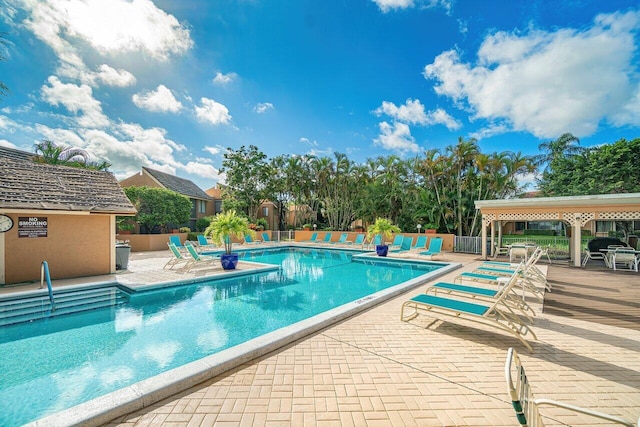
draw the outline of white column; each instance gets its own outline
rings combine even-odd
[[[579,267],[581,266],[581,215],[576,215],[574,220],[572,224],[572,236],[570,242],[570,253],[574,266]]]
[[[496,221],[492,221],[491,224],[491,235],[490,239],[491,243],[491,251],[490,255],[492,258],[495,254],[496,248],[495,244],[496,240],[496,236],[495,229]]]
[[[487,258],[486,242],[487,238],[487,229],[486,220],[485,222],[483,218],[482,220],[482,247],[481,249],[482,259],[486,260]]]

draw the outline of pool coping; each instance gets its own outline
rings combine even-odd
[[[440,264],[442,268],[324,312],[211,355],[170,370],[83,403],[25,424],[25,426],[71,426],[75,425],[94,426],[106,424],[116,418],[149,406],[155,403],[215,377],[252,360],[277,350],[291,343],[348,318],[461,267],[460,263],[408,260],[389,258],[383,261],[417,264]],[[366,253],[358,257],[380,261],[379,257]],[[173,285],[198,282],[203,280],[176,281]],[[145,288],[171,285],[167,283],[145,286]],[[241,273],[250,274],[266,271],[260,269]]]

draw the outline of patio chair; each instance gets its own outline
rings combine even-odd
[[[543,419],[539,411],[539,406],[546,405],[562,408],[575,413],[583,414],[611,422],[631,427],[640,426],[640,417],[636,423],[618,416],[611,415],[567,403],[544,398],[534,398],[531,386],[529,382],[524,368],[514,348],[508,348],[505,366],[505,377],[510,398],[519,424],[523,427],[529,427],[544,426]],[[554,413],[554,419],[560,417]]]
[[[190,260],[184,256],[180,250],[172,243],[168,241],[168,246],[172,254],[172,258],[164,265],[163,269],[170,268],[168,269],[173,269],[173,267],[181,263],[188,264]]]
[[[211,265],[215,261],[219,261],[220,257],[219,256],[199,254],[194,246],[190,242],[186,242],[185,247],[187,250],[188,254],[191,258],[187,264],[183,268],[188,271],[194,266],[205,265]]]
[[[441,237],[433,237],[430,241],[428,251],[419,252],[419,254],[423,256],[428,256],[431,260],[435,256],[439,255],[445,258],[441,251],[442,247],[442,243],[443,241]]]
[[[609,261],[605,255],[604,253],[598,251],[596,252],[592,252],[587,249],[584,256],[582,263],[582,267],[585,267],[587,263],[591,260],[600,260],[604,261],[605,265],[609,268]]]
[[[394,251],[401,249],[404,240],[404,236],[400,234],[396,234],[393,241],[389,246],[389,250]]]
[[[638,267],[639,261],[636,255],[636,251],[631,248],[624,248],[617,247],[613,253],[610,258],[611,266],[615,272],[617,265],[621,265],[626,266],[629,270],[633,271],[638,272]]]
[[[391,251],[393,252],[406,252],[411,251],[413,238],[409,236],[403,236],[403,238],[399,248],[394,250]]]
[[[333,242],[329,242],[329,243],[336,244],[346,244],[347,239],[348,237],[348,233],[342,233],[337,241]]]
[[[180,236],[176,235],[170,235],[169,238],[169,243],[173,244],[176,248],[181,251],[186,252],[185,247],[181,241]]]
[[[327,232],[325,235],[323,240],[318,243],[331,243],[332,235],[332,233],[331,232]]]
[[[488,302],[492,302],[501,297],[505,293],[503,308],[507,310],[512,316],[523,316],[523,321],[533,322],[534,311],[516,291],[520,277],[524,269],[525,264],[521,262],[519,270],[514,271],[511,277],[507,278],[494,276],[490,283],[498,284],[497,289],[491,289],[463,284],[461,278],[466,273],[463,273],[454,279],[455,283],[439,282],[428,287],[425,293],[432,293],[436,295],[440,293],[450,294],[468,298],[468,299]],[[473,279],[477,280],[477,275],[471,274]],[[515,313],[514,310],[518,310],[520,314]],[[488,280],[489,275],[481,275],[486,277]]]
[[[265,232],[264,232],[262,234],[261,232],[262,242],[265,243],[276,243],[270,238],[269,233]]]
[[[529,256],[529,252],[528,247],[524,244],[512,244],[509,250],[509,261],[512,262],[514,258],[518,258],[522,260],[527,261]]]
[[[418,316],[421,311],[436,317],[445,316],[481,323],[511,334],[521,342],[529,351],[534,352],[531,346],[524,338],[529,332],[535,340],[537,336],[520,317],[514,314],[506,301],[507,296],[517,281],[514,279],[491,301],[480,303],[471,302],[461,297],[447,298],[425,293],[418,295],[403,303],[401,310],[401,320],[407,322]],[[408,309],[413,310],[408,314],[404,313]]]
[[[427,249],[428,251],[427,245],[428,237],[426,236],[418,236],[415,243],[411,248],[412,251],[418,251],[423,249]]]
[[[317,232],[313,232],[310,239],[302,242],[316,242],[317,240],[318,234]]]
[[[374,249],[375,251],[375,247],[382,244],[382,239],[380,235],[375,235],[370,241],[365,243],[367,247],[368,250]]]
[[[358,245],[362,245],[364,244],[365,236],[364,234],[359,234],[355,237],[354,241],[350,241],[344,242],[347,244]]]
[[[204,249],[206,250],[211,249],[218,249],[218,246],[212,243],[203,235],[199,235],[197,236],[198,242],[198,246],[201,250]]]
[[[253,239],[250,234],[245,234],[244,237],[244,244],[251,245],[259,244],[260,242]]]

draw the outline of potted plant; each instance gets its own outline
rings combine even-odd
[[[131,234],[132,234],[132,232],[135,228],[135,224],[131,222],[132,221],[128,218],[118,218],[117,221],[118,234],[126,235]]]
[[[428,223],[424,225],[425,231],[424,229],[425,233],[436,233],[438,227],[436,224],[432,223]]]
[[[217,245],[224,244],[225,253],[221,255],[221,261],[223,269],[227,270],[231,270],[235,269],[238,262],[238,253],[232,253],[233,238],[243,239],[246,233],[255,238],[255,232],[249,227],[249,223],[247,219],[237,214],[235,210],[231,210],[216,215],[204,232],[204,235],[210,237]]]
[[[377,218],[375,222],[368,227],[367,237],[372,240],[376,236],[380,236],[380,240],[381,244],[376,245],[376,253],[380,256],[386,256],[388,253],[388,245],[385,244],[385,240],[390,240],[393,234],[401,231],[399,227],[395,225],[389,220],[385,218]]]
[[[304,231],[310,231],[311,227],[311,224],[307,223],[305,225],[304,223],[302,227]]]

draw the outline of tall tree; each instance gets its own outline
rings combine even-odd
[[[234,208],[240,209],[251,218],[256,218],[261,204],[273,198],[273,189],[271,179],[271,168],[267,160],[267,156],[254,145],[247,147],[241,146],[237,151],[227,147],[220,171],[226,173],[227,178],[223,193],[225,199],[235,199]],[[230,208],[228,202],[224,209]]]

